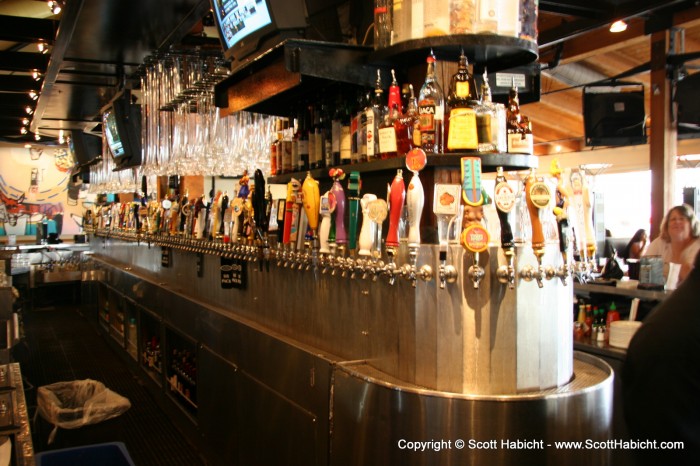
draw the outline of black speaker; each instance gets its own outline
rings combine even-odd
[[[625,87],[605,87],[606,91],[600,92],[603,88],[593,87],[585,87],[583,93],[583,107],[585,142],[587,146],[622,146],[642,144],[646,144],[646,130],[645,126],[646,116],[644,102],[644,89],[642,84],[636,84],[632,86],[641,88],[630,90],[629,86]]]

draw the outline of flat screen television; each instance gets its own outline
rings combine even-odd
[[[600,87],[585,87],[583,91],[583,109],[585,140],[586,146],[621,146],[645,144],[647,140],[646,135],[646,119],[644,89],[642,84],[635,83],[631,85]]]
[[[105,140],[115,164],[115,169],[119,170],[137,166],[141,164],[142,156],[141,133],[141,114],[140,105],[132,103],[130,90],[123,90],[107,106],[102,109],[103,131]]]
[[[697,72],[679,81],[676,87],[674,98],[678,105],[678,120],[677,133],[679,139],[696,138],[700,138],[700,73]]]
[[[102,155],[102,142],[100,138],[93,135],[87,134],[80,130],[71,130],[68,142],[68,148],[78,168],[88,166]]]
[[[220,38],[226,58],[235,62],[241,62],[267,50],[288,37],[297,37],[302,35],[307,25],[305,0],[210,0]]]

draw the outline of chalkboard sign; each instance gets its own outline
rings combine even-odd
[[[240,259],[231,259],[221,258],[220,272],[221,280],[221,287],[224,289],[236,288],[237,289],[246,289],[247,273],[247,262]]]
[[[165,268],[170,267],[172,264],[172,258],[171,249],[168,247],[162,247],[161,252],[161,266]]]

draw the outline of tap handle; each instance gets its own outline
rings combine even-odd
[[[494,199],[501,230],[501,245],[504,250],[512,249],[514,246],[514,241],[512,227],[509,221],[509,214],[512,210],[515,204],[515,192],[508,182],[503,172],[503,168],[498,166],[497,171],[496,183],[494,191]]]
[[[542,224],[539,215],[539,211],[549,205],[551,196],[549,188],[546,183],[536,177],[533,170],[527,178],[525,182],[526,201],[528,210],[530,216],[532,232],[532,246],[534,250],[543,250],[545,243],[545,239]]]
[[[408,225],[409,223],[408,240],[408,246],[420,246],[421,241],[420,230],[420,223],[425,200],[424,190],[417,171],[415,171],[409,185],[407,195]]]
[[[357,248],[357,231],[360,199],[361,181],[359,172],[351,172],[349,177],[348,186],[349,208],[349,217],[348,240],[348,249],[353,250]]]
[[[347,244],[347,233],[345,224],[346,202],[346,198],[345,193],[340,182],[345,176],[345,175],[342,169],[334,168],[328,171],[330,175],[334,180],[333,184],[331,188],[331,192],[334,196],[336,205],[335,208],[335,238],[336,244],[341,245]]]
[[[254,184],[252,204],[253,208],[254,221],[257,229],[260,236],[267,233],[269,224],[269,217],[266,198],[266,188],[265,177],[260,169],[256,169],[254,173]]]
[[[306,177],[302,187],[304,209],[308,220],[308,226],[316,236],[318,227],[320,198],[318,181],[313,178],[309,172]]]
[[[374,243],[374,227],[372,219],[370,215],[370,204],[377,199],[376,195],[368,193],[365,194],[360,202],[362,208],[363,218],[361,230],[358,244],[360,249],[357,253],[361,256],[370,256]]]
[[[329,237],[331,226],[331,215],[335,208],[335,198],[332,192],[328,191],[320,198],[320,208],[321,222],[319,230],[320,249],[319,253],[330,253],[329,242]]]
[[[405,184],[402,175],[402,170],[399,169],[391,184],[389,192],[389,214],[390,218],[386,241],[386,247],[398,247],[399,243],[398,235],[399,225],[403,211],[406,194]]]
[[[297,203],[298,193],[300,186],[300,182],[293,177],[287,185],[287,194],[285,204],[284,226],[282,244],[289,244],[295,241],[296,237],[296,224],[298,221],[298,207]]]

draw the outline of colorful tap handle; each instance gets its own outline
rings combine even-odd
[[[367,193],[362,198],[360,202],[363,215],[363,220],[358,242],[360,248],[358,252],[359,256],[370,256],[374,245],[374,227],[372,218],[370,216],[370,206],[372,202],[377,200],[377,196],[373,194]]]
[[[555,205],[552,213],[556,216],[559,240],[559,247],[565,262],[567,259],[567,252],[569,240],[569,231],[568,208],[570,198],[572,194],[564,182],[563,172],[557,159],[553,159],[550,165],[550,174],[555,177],[557,181]]]
[[[335,209],[335,240],[336,244],[341,245],[347,244],[348,240],[345,224],[346,202],[346,197],[340,181],[346,177],[342,169],[334,168],[329,170],[329,174],[334,180],[331,191],[334,196],[336,204]]]
[[[391,184],[389,192],[389,215],[390,219],[386,242],[386,247],[399,247],[399,240],[398,236],[399,232],[399,226],[403,211],[406,194],[405,185],[401,169],[399,169]]]
[[[350,172],[348,183],[349,213],[348,244],[348,248],[353,251],[357,246],[357,233],[358,219],[360,200],[361,180],[359,172]]]
[[[483,218],[483,205],[485,201],[484,194],[481,184],[481,159],[478,157],[461,157],[461,164],[462,188],[462,199],[467,207],[465,210],[465,219],[463,222],[463,229],[460,239],[462,246],[469,251],[475,254],[484,251],[488,248],[489,238],[488,230],[480,223]]]
[[[532,235],[532,247],[536,254],[542,254],[545,244],[545,240],[543,228],[539,215],[540,210],[546,208],[549,204],[551,200],[551,195],[548,185],[542,180],[537,178],[533,169],[530,174],[526,179],[525,183],[526,201],[531,223]]]
[[[252,204],[253,206],[254,220],[257,232],[259,237],[267,233],[269,224],[268,209],[266,199],[266,192],[265,177],[260,169],[256,169],[254,173],[254,186]]]
[[[318,230],[320,197],[318,181],[313,178],[309,172],[306,177],[302,186],[303,200],[304,209],[308,220],[308,224],[313,236],[317,236]]]
[[[285,244],[289,244],[295,240],[296,236],[292,237],[295,232],[296,223],[298,220],[298,210],[295,208],[300,184],[298,180],[292,178],[287,185],[287,194],[285,204],[284,229],[282,242]],[[295,217],[295,211],[297,215]]]
[[[508,182],[503,172],[503,167],[497,167],[496,185],[494,191],[494,199],[498,217],[500,222],[501,232],[501,245],[504,250],[509,251],[514,248],[514,241],[512,229],[509,219],[509,214],[515,206],[515,192]]]
[[[239,197],[235,197],[231,204],[231,209],[233,217],[233,226],[231,234],[231,242],[237,242],[238,240],[239,233],[241,229],[241,217],[243,213],[245,201]]]
[[[413,175],[408,187],[406,198],[406,205],[408,212],[408,222],[409,226],[408,237],[408,247],[419,247],[421,242],[420,229],[420,223],[425,200],[424,190],[417,171]]]
[[[436,184],[434,191],[433,211],[437,218],[438,234],[438,240],[440,248],[440,259],[445,261],[449,240],[449,228],[450,224],[459,213],[461,194],[461,186],[456,184]]]
[[[594,228],[593,224],[592,194],[589,189],[588,178],[585,174],[582,174],[583,184],[583,191],[582,193],[583,197],[584,219],[585,241],[587,253],[589,259],[594,257],[596,250],[596,241]]]
[[[336,207],[335,196],[331,191],[327,191],[320,199],[320,211],[321,221],[319,231],[320,246],[319,253],[330,253],[329,242],[329,237],[331,226],[331,215],[334,211]]]

